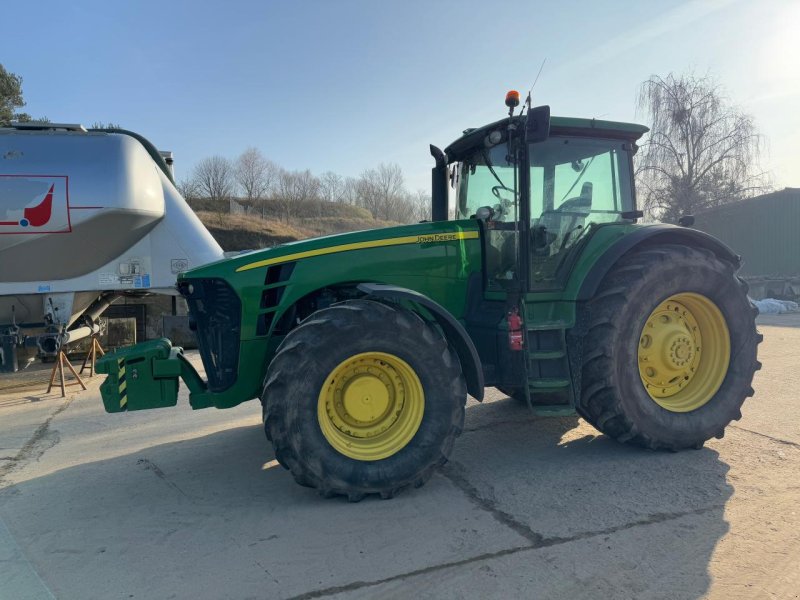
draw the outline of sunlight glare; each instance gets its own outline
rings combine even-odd
[[[759,54],[759,65],[762,75],[768,84],[780,85],[781,89],[770,90],[781,95],[800,91],[800,41],[797,32],[800,21],[800,4],[793,3],[776,15],[771,28],[771,34],[765,37]]]

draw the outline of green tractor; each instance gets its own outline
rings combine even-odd
[[[97,367],[108,376],[101,389],[106,411],[115,412],[176,405],[179,378],[189,387],[191,408],[228,408],[259,397],[265,429],[278,461],[302,485],[357,501],[371,493],[387,498],[409,485],[421,486],[449,456],[464,423],[467,394],[482,401],[485,387],[494,386],[543,414],[577,414],[613,439],[652,449],[699,448],[737,418],[758,367],[755,316],[745,285],[736,275],[741,259],[717,239],[688,227],[638,223],[631,161],[646,126],[590,119],[551,117],[547,106],[512,114],[519,97],[508,97],[509,117],[468,131],[443,151],[432,146],[432,222],[310,239],[241,255],[191,270],[179,277],[178,290],[186,298],[207,378],[203,379],[168,340],[149,341],[108,355]]]

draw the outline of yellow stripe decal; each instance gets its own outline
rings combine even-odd
[[[125,376],[125,364],[124,359],[118,359],[118,384],[120,400],[120,408],[122,409],[126,408],[127,402],[127,386]]]
[[[445,242],[469,239],[475,239],[479,237],[479,231],[468,231],[464,232],[458,232],[436,233],[401,237],[347,244],[312,250],[267,259],[244,265],[236,269],[236,272],[240,272],[281,263],[318,256],[342,252],[379,247],[413,244],[425,244]]]

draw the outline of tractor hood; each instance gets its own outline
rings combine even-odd
[[[181,276],[178,286],[185,297],[204,298],[204,306],[225,314],[218,319],[238,320],[233,315],[242,314],[240,337],[242,341],[266,339],[285,314],[304,298],[341,286],[353,288],[361,283],[387,284],[416,291],[446,307],[451,314],[459,317],[464,313],[467,281],[473,272],[480,272],[482,264],[479,224],[475,219],[426,223],[348,233],[304,240],[241,255],[189,271]],[[204,318],[195,305],[196,319]]]
[[[477,222],[473,220],[430,222],[401,226],[352,232],[319,237],[282,244],[271,248],[249,252],[191,270],[182,275],[181,279],[205,277],[220,277],[227,278],[235,274],[264,269],[274,265],[318,257],[335,255],[338,260],[346,261],[357,258],[365,250],[381,248],[397,248],[404,247],[423,248],[466,239],[477,239],[479,235]]]

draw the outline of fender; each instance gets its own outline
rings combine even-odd
[[[625,236],[605,252],[595,264],[582,282],[576,301],[588,301],[594,296],[601,282],[612,267],[623,255],[638,247],[662,244],[676,244],[707,249],[713,252],[720,259],[730,263],[737,269],[741,266],[741,257],[725,244],[716,238],[702,231],[673,225],[661,224],[649,226],[643,226],[636,231]]]
[[[362,283],[357,286],[358,290],[374,298],[382,298],[393,301],[407,300],[423,307],[431,314],[444,333],[448,341],[456,352],[459,359],[466,382],[468,393],[481,402],[484,395],[484,379],[482,365],[478,354],[473,342],[464,328],[445,308],[430,298],[413,290],[390,285],[371,283]]]

